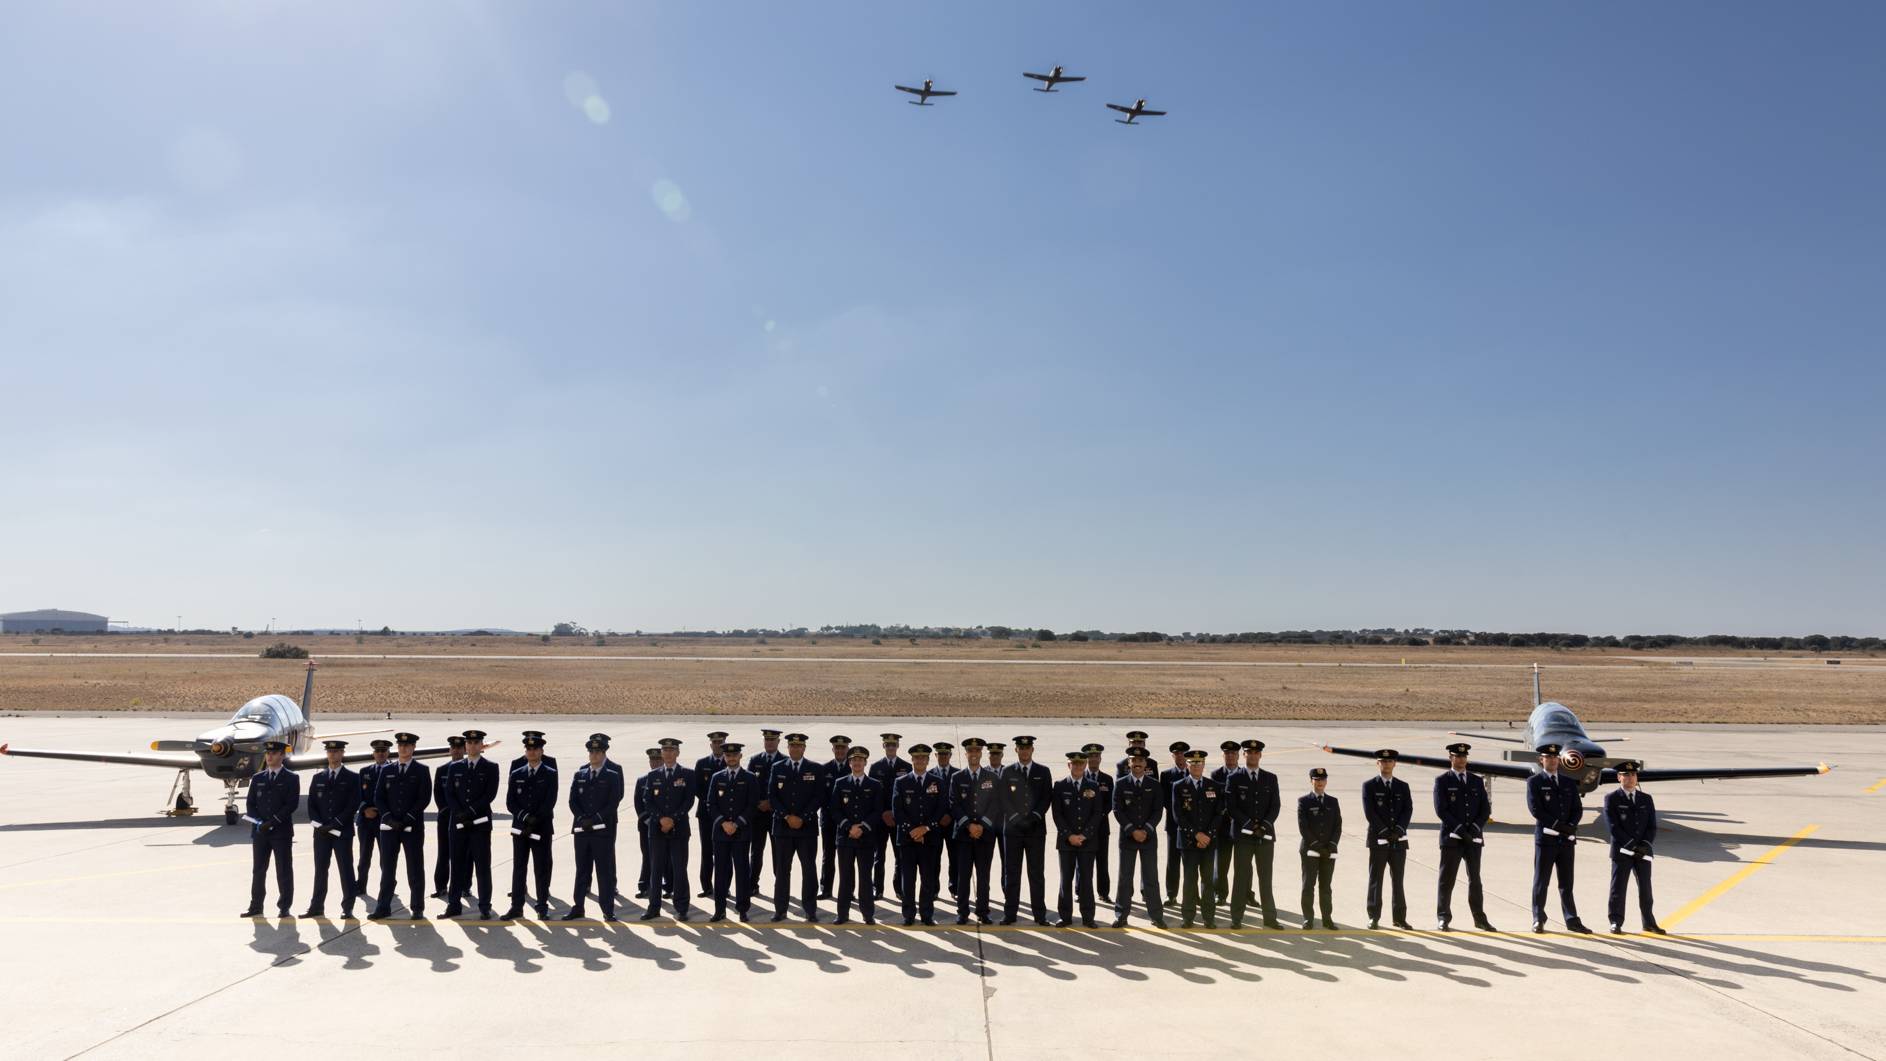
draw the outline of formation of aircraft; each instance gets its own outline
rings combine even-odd
[[[1536,748],[1548,744],[1559,744],[1560,771],[1577,781],[1581,793],[1590,793],[1600,786],[1617,782],[1615,766],[1626,757],[1610,757],[1604,744],[1626,741],[1623,737],[1595,738],[1589,735],[1576,715],[1561,703],[1541,700],[1539,668],[1533,665],[1533,696],[1535,705],[1520,736],[1487,733],[1459,732],[1454,735],[1518,745],[1505,750],[1501,761],[1470,760],[1469,771],[1489,778],[1500,777],[1524,780],[1540,770]],[[1763,778],[1827,774],[1833,767],[1824,762],[1813,765],[1761,767],[1719,766],[1640,768],[1639,782]],[[1398,754],[1398,762],[1445,769],[1450,768],[1447,757]],[[1322,750],[1334,754],[1373,759],[1376,751],[1324,745]]]
[[[1055,65],[1046,73],[1023,71],[1021,76],[1044,84],[1035,89],[1038,93],[1055,93],[1058,85],[1086,81],[1085,75],[1068,75],[1062,65]],[[929,106],[931,97],[945,97],[957,95],[956,90],[935,90],[933,80],[925,79],[920,88],[899,84],[892,86],[898,91],[917,96],[916,100],[905,100],[914,105]],[[1115,119],[1119,124],[1132,125],[1140,118],[1166,115],[1167,111],[1146,109],[1146,100],[1142,98],[1130,106],[1107,102],[1106,107],[1127,115],[1126,119]]]
[[[235,824],[239,813],[236,803],[241,788],[263,767],[263,744],[271,740],[288,744],[287,765],[294,770],[325,766],[325,754],[318,747],[319,740],[387,731],[383,728],[322,734],[317,738],[309,713],[316,663],[308,661],[301,703],[283,694],[257,696],[238,708],[228,721],[189,740],[152,740],[149,752],[119,753],[19,748],[0,743],[0,756],[53,759],[153,767],[178,771],[165,814],[177,817],[196,813],[190,774],[195,770],[224,783],[224,823]],[[416,749],[415,757],[428,758],[450,754],[448,746]],[[369,750],[343,756],[346,763],[368,762],[373,756]]]

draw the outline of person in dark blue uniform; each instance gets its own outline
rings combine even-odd
[[[654,874],[654,887],[661,888],[667,885],[664,873],[657,872],[649,853],[648,840],[649,811],[647,797],[649,781],[653,774],[661,765],[661,751],[659,747],[652,747],[645,750],[647,759],[646,772],[635,780],[632,792],[632,804],[635,815],[640,858],[635,898],[646,898],[649,892],[651,874]]]
[[[1433,790],[1434,809],[1440,822],[1439,835],[1441,861],[1437,899],[1437,928],[1443,932],[1451,930],[1451,901],[1458,870],[1465,863],[1468,879],[1468,901],[1475,927],[1483,931],[1497,931],[1485,915],[1480,867],[1484,843],[1484,827],[1490,819],[1490,797],[1484,779],[1468,770],[1469,743],[1457,742],[1447,746],[1449,769],[1436,777]]]
[[[945,741],[937,741],[932,743],[933,757],[930,772],[941,784],[947,801],[953,790],[954,777],[960,768],[952,764],[954,745]],[[941,883],[953,899],[958,897],[955,891],[955,855],[954,844],[950,842],[954,819],[952,806],[946,810],[945,820],[942,824],[942,867]]]
[[[464,732],[465,758],[440,770],[449,773],[439,816],[449,820],[451,852],[450,900],[444,915],[448,918],[459,916],[465,899],[475,890],[480,920],[491,920],[493,807],[501,787],[500,767],[485,754],[487,733],[473,728]]]
[[[1384,870],[1390,878],[1392,893],[1390,908],[1393,926],[1410,931],[1412,926],[1406,919],[1406,899],[1404,884],[1408,830],[1412,820],[1413,804],[1411,790],[1407,783],[1392,776],[1399,754],[1394,748],[1377,750],[1378,775],[1365,781],[1362,788],[1362,803],[1367,821],[1368,871],[1367,909],[1370,929],[1378,928],[1383,906],[1382,889]]]
[[[302,916],[313,918],[323,917],[330,861],[334,862],[341,882],[342,918],[352,919],[359,888],[353,864],[355,818],[359,810],[361,791],[359,775],[342,764],[347,741],[332,738],[323,742],[328,765],[310,776],[307,793],[308,815],[312,828],[314,859],[314,882],[309,906]]]
[[[1130,771],[1132,754],[1135,750],[1148,751],[1148,764],[1149,772],[1156,777],[1157,771],[1153,765],[1147,745],[1148,735],[1145,731],[1135,730],[1126,734],[1127,745],[1122,756],[1116,763],[1116,768],[1113,775],[1116,780],[1124,779]]]
[[[773,809],[771,842],[773,846],[774,878],[774,923],[787,920],[793,860],[797,860],[800,871],[800,900],[806,922],[819,921],[816,890],[820,808],[824,805],[828,784],[822,765],[804,757],[808,736],[802,733],[786,734],[787,753],[771,770],[768,783]]]
[[[1147,916],[1159,928],[1167,928],[1159,888],[1158,863],[1161,841],[1158,826],[1165,814],[1166,788],[1153,773],[1151,758],[1144,747],[1130,749],[1126,759],[1127,769],[1116,782],[1111,811],[1120,828],[1119,851],[1119,890],[1114,902],[1115,913],[1114,928],[1125,927],[1131,910],[1131,900],[1136,865]]]
[[[381,875],[376,906],[368,918],[376,920],[390,918],[399,861],[405,860],[411,918],[424,918],[425,882],[424,844],[425,840],[424,814],[432,799],[430,768],[413,757],[419,737],[407,731],[394,736],[398,759],[384,765],[376,779],[374,803],[378,813]]]
[[[711,779],[724,768],[723,744],[728,734],[724,731],[716,731],[706,734],[710,747],[710,752],[694,762],[694,785],[696,826],[701,864],[699,872],[700,889],[697,898],[710,898],[713,894],[713,878],[715,870],[714,840],[707,802]],[[677,891],[682,886],[677,882]]]
[[[1214,841],[1212,866],[1213,894],[1220,903],[1229,904],[1231,876],[1235,854],[1235,842],[1229,812],[1220,815],[1218,833]],[[1227,800],[1234,779],[1242,770],[1239,760],[1240,741],[1226,740],[1219,745],[1223,762],[1209,772],[1208,777],[1217,783],[1222,798]]]
[[[1535,856],[1531,906],[1534,933],[1544,933],[1546,924],[1545,899],[1556,871],[1561,908],[1567,930],[1581,935],[1592,932],[1578,917],[1573,889],[1577,826],[1583,817],[1582,799],[1577,783],[1559,772],[1561,746],[1553,742],[1537,747],[1541,769],[1527,780],[1527,806],[1535,822]]]
[[[660,916],[665,883],[675,908],[676,921],[687,921],[689,912],[689,878],[687,870],[690,836],[689,814],[699,793],[695,771],[679,763],[679,752],[682,742],[674,737],[658,740],[661,756],[661,765],[652,770],[646,780],[648,858],[654,868],[650,870],[647,908],[640,920],[652,920]]]
[[[1242,928],[1245,914],[1254,897],[1258,899],[1264,927],[1276,930],[1283,927],[1276,917],[1273,886],[1276,821],[1281,809],[1280,791],[1276,776],[1260,766],[1266,742],[1254,738],[1241,742],[1245,762],[1226,795],[1234,845],[1231,911],[1231,928]],[[1253,869],[1257,879],[1256,896],[1252,888]]]
[[[1001,802],[1005,792],[1000,783],[1000,777],[1005,766],[1004,761],[1006,742],[990,741],[985,744],[989,768],[995,772],[998,778],[997,803],[993,808],[996,824],[995,835],[996,861],[991,880],[1005,883],[1007,861],[1003,833],[1005,810]]]
[[[722,743],[724,768],[713,776],[707,796],[715,856],[713,897],[716,908],[710,922],[724,921],[730,890],[739,921],[750,921],[752,880],[746,864],[752,847],[751,835],[759,797],[760,784],[757,778],[741,766],[743,744]]]
[[[911,748],[911,771],[896,780],[892,800],[896,846],[900,849],[896,860],[897,871],[904,877],[897,892],[901,897],[904,925],[935,925],[934,906],[938,894],[942,852],[948,834],[945,821],[949,813],[947,784],[928,768],[932,747],[920,743]]]
[[[870,763],[869,775],[878,782],[884,794],[881,815],[882,828],[874,832],[874,841],[878,844],[873,856],[871,886],[875,900],[883,901],[887,858],[893,863],[889,874],[894,890],[901,886],[901,875],[895,868],[895,861],[900,855],[891,843],[895,832],[893,816],[893,796],[896,779],[911,771],[911,767],[908,761],[898,757],[897,753],[901,744],[901,735],[893,733],[883,733],[881,737],[881,745],[885,753],[882,759]]]
[[[1088,757],[1085,776],[1093,780],[1100,793],[1099,798],[1106,809],[1100,828],[1099,842],[1095,849],[1095,876],[1097,884],[1097,900],[1112,905],[1114,900],[1111,884],[1110,853],[1108,849],[1111,838],[1111,804],[1116,777],[1104,771],[1102,761],[1104,746],[1098,743],[1088,743],[1081,749]]]
[[[1628,886],[1632,877],[1636,879],[1642,930],[1648,934],[1667,935],[1654,916],[1651,877],[1654,843],[1658,826],[1657,812],[1651,795],[1639,787],[1639,763],[1627,759],[1614,767],[1620,787],[1607,795],[1604,806],[1610,834],[1611,877],[1608,905],[1608,918],[1612,934],[1622,934]]]
[[[546,740],[544,731],[526,730],[520,733],[521,738],[527,741],[533,739],[541,741]],[[528,752],[511,760],[508,769],[513,770],[529,761]],[[539,760],[541,764],[549,766],[554,771],[557,766],[556,757],[542,753]]]
[[[1028,883],[1032,914],[1036,924],[1046,926],[1048,922],[1044,901],[1045,883],[1045,846],[1048,817],[1052,803],[1054,779],[1046,766],[1033,761],[1034,736],[1025,735],[1012,738],[1018,761],[1005,767],[1000,776],[997,794],[1003,809],[1004,879],[1004,926],[1016,923],[1024,874]]]
[[[1176,823],[1169,812],[1172,795],[1178,783],[1189,776],[1185,758],[1190,749],[1189,742],[1175,741],[1168,746],[1173,765],[1160,772],[1159,777],[1167,810],[1164,816],[1167,863],[1165,875],[1165,893],[1164,906],[1168,908],[1180,906],[1181,881],[1183,856]]]
[[[267,870],[272,859],[275,863],[279,916],[290,917],[294,888],[292,857],[293,816],[299,807],[301,791],[299,777],[283,765],[288,744],[278,741],[266,741],[264,745],[265,768],[250,778],[246,802],[246,820],[251,824],[252,872],[251,903],[240,916],[248,918],[260,916],[264,905]]]
[[[433,808],[435,816],[433,886],[430,898],[458,902],[460,896],[447,894],[451,879],[451,817],[447,792],[452,772],[464,758],[464,737],[457,735],[447,736],[450,759],[433,770]]]
[[[1186,753],[1188,776],[1173,787],[1172,803],[1168,810],[1175,822],[1181,844],[1183,888],[1182,928],[1195,928],[1195,915],[1202,913],[1205,928],[1216,928],[1215,853],[1226,803],[1218,782],[1204,775],[1204,766],[1209,754],[1201,748]]]
[[[997,836],[996,818],[1000,814],[997,771],[981,762],[986,742],[976,736],[962,741],[967,762],[951,779],[951,843],[955,850],[953,891],[958,903],[957,925],[968,924],[972,905],[980,924],[990,924],[990,876]]]
[[[1056,832],[1056,846],[1061,878],[1058,907],[1059,927],[1072,927],[1075,902],[1078,901],[1082,926],[1090,928],[1097,927],[1095,917],[1094,871],[1097,857],[1104,857],[1105,849],[1101,825],[1108,811],[1095,778],[1087,772],[1090,755],[1085,749],[1067,752],[1068,776],[1056,781],[1052,789],[1051,806]]]
[[[837,851],[839,862],[836,924],[846,924],[855,896],[866,924],[874,924],[874,897],[870,882],[871,865],[877,844],[873,834],[883,828],[881,813],[887,798],[881,787],[868,773],[869,753],[864,747],[851,747],[848,753],[849,773],[835,781],[827,798],[828,811],[835,822]]]
[[[623,832],[617,824],[612,823],[608,833],[611,849],[610,853],[612,866],[617,871],[612,879],[619,880],[620,854],[620,839]],[[630,783],[621,765],[614,760],[605,756],[603,769],[616,775],[615,785],[626,797],[630,787]],[[585,747],[592,741],[601,741],[606,750],[611,744],[611,738],[607,733],[597,732],[591,734],[586,738]],[[614,900],[619,903],[627,900],[617,889],[614,894]]]
[[[532,893],[527,888],[527,874],[534,869],[534,911],[540,921],[549,919],[549,889],[553,871],[552,852],[555,812],[560,790],[557,769],[546,761],[542,751],[546,742],[542,736],[525,736],[522,741],[525,751],[524,762],[511,771],[506,797],[506,810],[512,817],[512,878],[510,907],[501,919],[512,920],[520,918]]]
[[[753,818],[753,834],[749,856],[750,893],[758,895],[769,845],[771,841],[774,806],[772,801],[771,772],[774,766],[786,757],[779,749],[782,731],[778,729],[762,729],[762,750],[748,758],[745,766],[759,781],[759,801]]]
[[[618,811],[623,798],[623,774],[606,758],[609,742],[605,734],[592,734],[585,746],[589,754],[588,762],[573,775],[568,800],[576,864],[573,904],[569,917],[578,921],[585,917],[585,902],[593,876],[604,922],[615,922],[616,878],[617,874],[615,837],[618,830]]]
[[[358,852],[355,862],[355,895],[362,896],[373,894],[376,889],[371,877],[373,858],[378,846],[379,822],[375,798],[379,773],[386,766],[393,743],[386,739],[376,739],[369,742],[373,761],[364,765],[358,775],[361,786],[361,799],[356,821]]]
[[[829,799],[820,809],[821,862],[819,900],[832,900],[838,860],[836,818],[828,813]],[[829,740],[832,756],[820,765],[827,793],[831,786],[850,772],[849,763],[850,737],[842,735],[834,735]]]
[[[1332,915],[1334,870],[1342,829],[1341,813],[1338,799],[1326,792],[1328,774],[1326,768],[1316,767],[1309,771],[1312,791],[1299,798],[1297,812],[1300,837],[1300,858],[1302,878],[1301,908],[1303,915],[1302,929],[1308,930],[1315,927],[1315,903],[1320,903],[1323,928],[1333,930],[1338,927]]]

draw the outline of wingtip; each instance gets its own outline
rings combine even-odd
[[[5,743],[0,743],[0,755],[4,755],[8,754],[9,745]]]
[[[1830,772],[1834,767],[1833,765],[1824,761],[1818,765],[1818,774],[1824,775]],[[0,753],[4,753],[4,746],[0,744]]]

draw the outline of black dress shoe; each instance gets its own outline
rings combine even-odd
[[[1370,930],[1375,930],[1379,928],[1379,919],[1375,918],[1370,918],[1367,923],[1367,928]]]
[[[540,921],[547,921],[551,919],[548,907],[543,905],[535,907],[536,919]]]
[[[1286,927],[1274,919],[1266,919],[1262,922],[1263,928],[1274,930],[1282,930]]]
[[[1117,917],[1111,924],[1112,928],[1118,929],[1127,927],[1129,920],[1125,917]]]
[[[1393,921],[1394,928],[1409,931],[1413,931],[1413,926],[1404,919],[1397,919]]]
[[[1609,927],[1610,933],[1614,935],[1621,935],[1625,934],[1622,923],[1612,922]]]
[[[323,911],[319,908],[310,908],[302,913],[299,917],[306,918],[321,918],[325,916]]]
[[[1536,934],[1544,934],[1546,922],[1542,920],[1534,920],[1532,927],[1532,931]]]
[[[496,920],[495,914],[490,907],[484,907],[479,910],[478,920],[487,922]]]
[[[821,891],[817,897],[820,901],[835,901],[835,896],[829,891]]]
[[[750,913],[747,911],[738,911],[738,921],[742,923],[750,923]]]
[[[521,919],[523,915],[523,908],[515,906],[506,911],[501,915],[500,920],[511,921]]]
[[[1474,922],[1476,929],[1487,932],[1496,932],[1498,931],[1490,921],[1484,918],[1476,918]]]
[[[958,916],[955,923],[958,925],[967,925],[971,922],[967,914],[963,914]]]
[[[613,911],[605,913],[602,920],[606,923],[619,923],[619,919],[615,913]]]
[[[461,915],[463,911],[461,905],[455,903],[448,906],[443,912],[442,916],[447,919],[455,918]]]
[[[438,890],[429,893],[429,897],[433,899],[444,900],[446,897],[443,892]]]
[[[1154,918],[1151,922],[1155,928],[1167,931],[1170,927],[1167,921],[1162,918]]]
[[[698,893],[697,898],[712,898],[713,894],[711,890],[704,890]]]
[[[780,912],[775,914],[768,920],[772,923],[777,923],[787,921],[787,914]]]
[[[586,909],[580,906],[573,906],[567,915],[566,920],[587,920]]]
[[[1013,917],[1005,917],[998,922],[999,925],[1008,926],[1017,924],[1017,918]]]
[[[862,916],[863,923],[867,925],[873,925],[877,924],[874,913],[870,912],[864,912]]]
[[[807,912],[804,917],[805,923],[814,924],[820,923],[820,914],[815,910]]]
[[[1081,923],[1083,927],[1091,929],[1098,927],[1096,920],[1091,918],[1084,918]]]
[[[648,894],[646,888],[638,889],[634,897],[638,899],[646,898]]]
[[[924,917],[919,919],[919,923],[925,926],[936,927],[937,923],[933,917]]]
[[[1241,930],[1243,927],[1243,922],[1238,919],[1234,919],[1229,922],[1229,927],[1234,930]]]
[[[915,918],[906,917],[902,921],[902,925],[905,927],[913,927],[916,923]]]
[[[277,918],[288,919],[294,919],[294,915],[289,908],[278,908],[277,913]]]
[[[377,908],[368,914],[368,920],[383,920],[388,919],[392,916],[390,909],[382,908]]]
[[[1204,921],[1204,926],[1206,929],[1215,930],[1218,926],[1216,919],[1209,918]]]
[[[1193,919],[1185,919],[1181,925],[1181,929],[1191,929],[1196,928]]]
[[[658,911],[652,910],[648,910],[638,917],[640,921],[650,921],[656,919],[659,915]]]
[[[255,908],[251,908],[239,914],[239,918],[254,918],[262,916],[262,911]]]
[[[849,923],[849,916],[842,914],[834,918],[834,919],[831,923],[834,925],[844,925]]]
[[[1644,925],[1642,931],[1649,934],[1664,936],[1669,933],[1656,922],[1651,922]]]
[[[1337,930],[1339,926],[1333,919],[1325,918],[1322,922],[1323,928],[1327,930]]]
[[[1305,931],[1313,930],[1316,926],[1314,919],[1306,918],[1303,922],[1301,928]]]
[[[1580,920],[1575,919],[1567,923],[1567,929],[1572,932],[1578,934],[1592,934],[1592,930],[1588,927]]]

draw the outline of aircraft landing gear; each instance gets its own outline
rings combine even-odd
[[[226,782],[224,815],[225,825],[235,825],[240,815],[236,804],[238,793],[238,783],[232,780]]]
[[[168,807],[163,813],[167,816],[175,817],[195,815],[196,809],[191,791],[190,769],[180,770],[172,788],[168,802]]]

